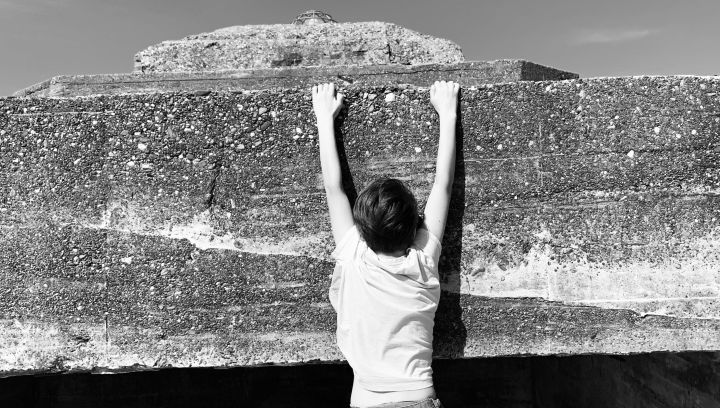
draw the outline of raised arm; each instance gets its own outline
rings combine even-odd
[[[335,84],[321,84],[312,87],[313,108],[316,116],[320,149],[320,156],[324,187],[329,209],[329,213],[334,240],[338,245],[345,234],[353,225],[352,212],[348,198],[342,186],[342,175],[336,143],[334,127],[334,120],[342,106],[344,95],[336,92]]]
[[[456,127],[459,84],[453,82],[437,81],[430,87],[430,101],[438,113],[440,122],[440,131],[436,171],[433,186],[425,208],[425,224],[428,230],[439,239],[443,237],[454,178],[456,150]]]

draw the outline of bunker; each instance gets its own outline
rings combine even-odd
[[[0,100],[0,361],[0,386],[10,389],[82,389],[101,382],[107,389],[155,378],[159,384],[201,378],[239,387],[247,398],[277,378],[313,379],[334,377],[347,392],[348,369],[334,343],[335,316],[327,298],[333,246],[320,178],[316,136],[308,89],[315,82],[335,81],[348,98],[338,127],[350,195],[381,174],[405,179],[423,203],[433,179],[438,120],[428,102],[427,87],[438,78],[462,83],[459,149],[455,183],[440,269],[444,294],[436,317],[435,350],[438,387],[464,406],[553,406],[626,404],[634,406],[720,406],[720,251],[720,80],[716,77],[632,77],[581,79],[574,74],[525,61],[464,61],[459,45],[386,23],[336,23],[311,14],[297,24],[231,27],[149,47],[137,54],[135,73],[56,77]],[[281,399],[263,406],[304,406],[302,389],[288,385],[295,405]],[[105,394],[60,391],[43,395],[76,395],[76,403]],[[137,402],[147,395],[138,384]],[[117,373],[106,379],[92,373]]]

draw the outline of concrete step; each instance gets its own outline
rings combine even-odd
[[[101,95],[162,93],[184,91],[198,93],[286,88],[308,88],[316,83],[331,82],[364,87],[405,85],[427,87],[439,78],[461,82],[465,86],[477,86],[490,83],[575,79],[578,75],[521,60],[500,60],[496,61],[480,61],[449,64],[301,67],[230,70],[218,72],[184,72],[84,75],[70,75],[58,76],[16,92],[15,97],[36,97],[41,96],[62,97]]]

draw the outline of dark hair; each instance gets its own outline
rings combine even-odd
[[[402,181],[389,178],[381,178],[371,183],[360,193],[353,207],[353,218],[361,236],[373,251],[387,253],[408,249],[413,242],[420,219],[415,197]]]

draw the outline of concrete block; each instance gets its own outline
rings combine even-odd
[[[4,266],[0,288],[6,310],[0,344],[26,344],[9,350],[0,371],[107,368],[138,364],[146,366],[235,365],[342,358],[334,345],[333,313],[325,298],[332,266],[328,256],[333,247],[325,206],[310,99],[306,90],[288,89],[240,93],[179,93],[82,98],[0,98],[0,131],[6,198],[0,202],[0,253]],[[497,84],[462,89],[457,175],[440,266],[443,294],[436,321],[435,352],[439,357],[613,353],[720,349],[718,253],[720,220],[718,192],[719,79],[694,77],[645,77]],[[422,203],[429,193],[437,150],[438,121],[422,88],[346,86],[347,108],[337,123],[348,171],[347,188],[351,193],[381,174],[405,179]],[[60,135],[82,144],[86,150],[69,149]],[[69,168],[67,161],[79,158],[93,164]],[[74,248],[93,262],[75,264]],[[74,333],[80,329],[88,340],[79,347]],[[47,151],[29,147],[48,141]]]

